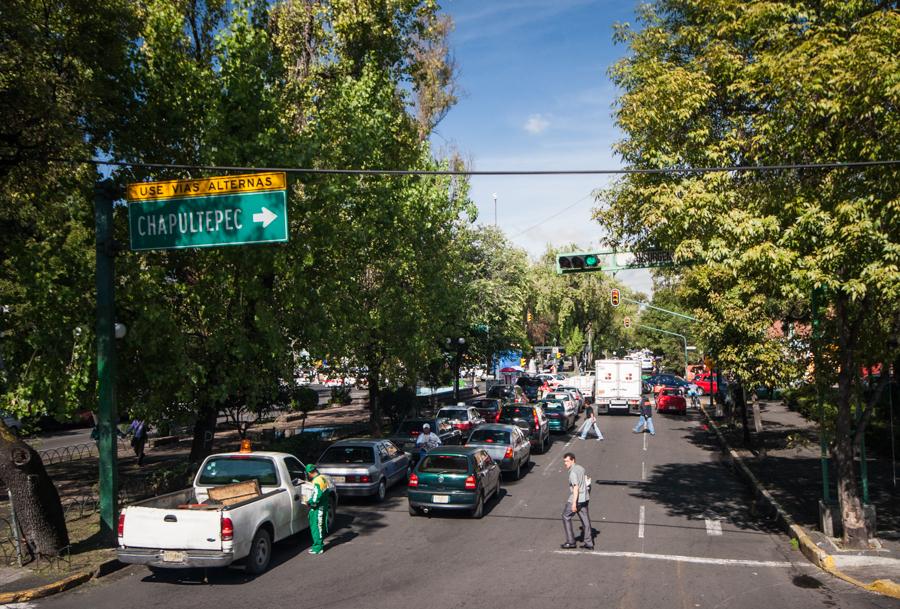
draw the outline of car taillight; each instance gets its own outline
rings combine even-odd
[[[533,411],[534,422],[535,426],[535,430],[539,430],[540,429],[540,425],[537,413]]]
[[[414,488],[418,487],[418,483],[419,483],[417,475],[414,472],[412,475],[411,473],[408,483],[408,487]]]
[[[231,519],[226,517],[221,519],[221,541],[232,541],[234,536],[234,531],[233,524]]]
[[[471,475],[466,478],[465,483],[465,490],[476,490],[476,481],[474,475]]]
[[[121,512],[119,516],[118,523],[118,537],[123,537],[124,533],[125,519],[125,513]]]
[[[500,412],[498,411],[495,417],[495,423],[500,421]]]
[[[508,459],[512,458],[513,455],[513,451],[512,447],[507,447],[507,448],[504,455],[504,459]]]

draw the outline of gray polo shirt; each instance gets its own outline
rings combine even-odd
[[[569,494],[571,491],[571,486],[578,486],[578,501],[583,502],[587,501],[587,490],[585,482],[585,470],[580,464],[574,463],[569,471]],[[571,497],[571,493],[567,498]]]

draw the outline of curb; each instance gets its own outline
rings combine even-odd
[[[802,527],[794,522],[792,518],[751,471],[742,458],[730,446],[706,408],[701,403],[700,408],[709,425],[715,433],[732,462],[753,487],[757,495],[764,497],[776,513],[788,536],[797,541],[800,550],[809,561],[824,571],[840,579],[866,590],[887,596],[900,599],[900,584],[890,580],[881,579],[866,583],[844,573],[836,567],[834,557],[829,554],[816,545]]]
[[[0,605],[33,600],[53,595],[73,588],[93,579],[102,577],[117,571],[125,566],[125,563],[121,563],[116,559],[112,559],[101,564],[92,571],[83,571],[54,582],[41,586],[14,592],[0,593]]]

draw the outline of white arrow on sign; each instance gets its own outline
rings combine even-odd
[[[265,207],[262,207],[262,212],[253,214],[253,221],[255,222],[262,223],[263,228],[267,228],[278,216],[272,212]]]

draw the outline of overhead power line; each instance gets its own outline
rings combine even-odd
[[[641,169],[525,170],[409,170],[387,169],[348,169],[206,165],[135,162],[89,159],[49,159],[50,161],[66,163],[83,163],[108,166],[133,167],[156,169],[183,169],[211,171],[270,172],[276,171],[297,174],[356,175],[376,175],[399,176],[417,175],[436,176],[511,176],[580,175],[683,174],[734,172],[752,172],[809,169],[830,169],[861,168],[898,165],[900,160],[811,163],[792,163],[772,165],[697,167]]]

